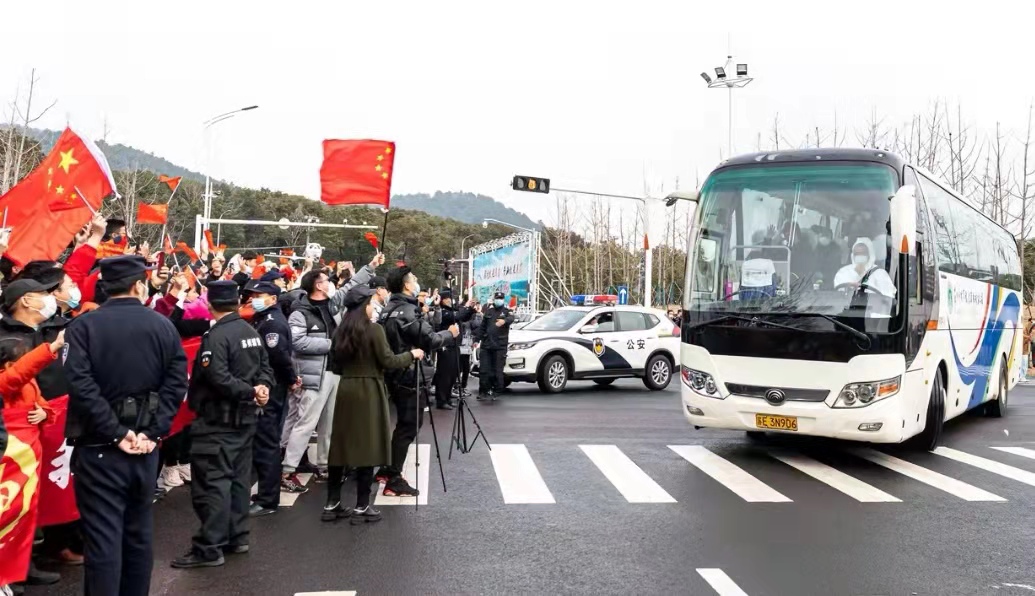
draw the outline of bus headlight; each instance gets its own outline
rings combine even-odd
[[[896,394],[899,390],[901,377],[897,377],[883,381],[864,383],[853,383],[845,386],[840,393],[833,407],[838,408],[852,408],[863,407],[885,398]]]
[[[712,376],[708,373],[684,367],[680,371],[683,382],[697,393],[703,396],[712,398],[723,399],[723,397],[718,390],[717,384]]]

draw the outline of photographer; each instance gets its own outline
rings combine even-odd
[[[515,317],[506,305],[503,292],[495,292],[492,304],[484,310],[482,322],[476,334],[476,338],[480,343],[479,382],[479,392],[477,398],[480,402],[489,399],[495,401],[498,393],[506,386],[503,372],[509,340],[509,331]]]
[[[409,267],[403,266],[391,271],[387,277],[388,290],[393,294],[381,314],[380,323],[384,328],[392,353],[398,354],[418,348],[426,352],[436,351],[459,336],[459,327],[455,324],[443,331],[435,332],[431,324],[420,315],[421,309],[417,297],[421,292],[417,277],[411,271]],[[402,478],[401,471],[408,449],[423,421],[423,410],[427,400],[426,387],[419,398],[417,393],[418,371],[421,365],[385,376],[391,399],[397,409],[397,424],[392,436],[391,447],[391,466],[382,467],[377,474],[378,481],[385,481],[384,495],[389,496],[417,496],[419,492]]]
[[[436,409],[452,409],[450,396],[460,371],[460,338],[454,337],[447,341],[445,346],[438,356],[435,379]],[[435,327],[436,331],[448,330],[452,325],[462,325],[469,321],[473,314],[473,303],[464,304],[458,309],[454,306],[451,288],[443,288],[439,294],[440,300],[439,319]]]

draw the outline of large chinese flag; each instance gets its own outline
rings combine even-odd
[[[28,409],[3,408],[2,415],[8,434],[7,446],[0,460],[0,585],[23,581],[27,575],[36,525],[41,447],[38,427],[27,422]]]
[[[52,419],[41,427],[42,463],[40,477],[39,515],[37,525],[46,526],[68,523],[79,518],[74,492],[73,477],[71,473],[71,457],[74,447],[67,444],[64,434],[68,405],[68,396],[62,396],[47,402],[52,411]]]
[[[98,211],[103,199],[115,191],[115,183],[104,155],[92,142],[79,136],[70,129],[65,129],[50,152],[40,165],[0,198],[0,213],[6,212],[7,226],[12,228],[6,256],[20,265],[32,260],[55,260],[76,234],[92,217],[91,209]]]
[[[370,140],[326,140],[323,142],[324,160],[320,171],[321,183],[321,201],[328,205],[371,204],[379,205],[387,209],[390,201],[390,193],[395,153],[395,143],[390,141]]]
[[[139,203],[138,208],[136,223],[141,224],[155,224],[162,225],[167,224],[168,204],[155,204]]]

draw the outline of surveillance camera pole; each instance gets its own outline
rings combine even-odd
[[[732,156],[732,141],[733,119],[732,105],[733,101],[733,90],[736,88],[742,88],[749,84],[753,79],[745,74],[741,75],[737,73],[736,66],[734,62],[732,52],[727,55],[727,61],[723,69],[723,75],[713,80],[706,76],[705,78],[708,88],[726,88],[728,91],[728,135],[727,158]],[[730,77],[731,74],[737,74],[735,78]]]

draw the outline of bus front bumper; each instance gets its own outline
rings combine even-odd
[[[904,437],[900,403],[901,393],[859,408],[833,408],[822,402],[786,402],[775,407],[762,399],[733,395],[720,399],[701,396],[684,384],[681,388],[683,413],[690,425],[699,427],[794,434],[879,443],[900,443]],[[761,423],[776,423],[788,426],[795,424],[797,430],[782,430],[760,426],[759,414],[764,417]]]

